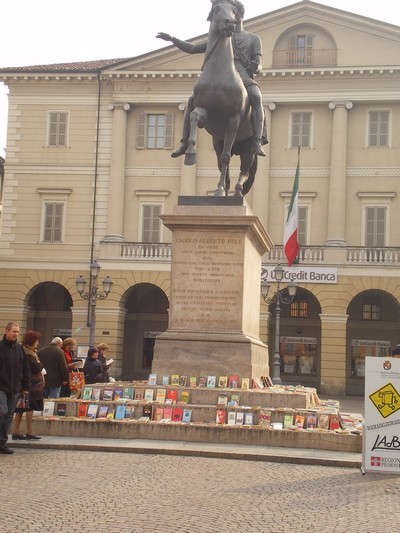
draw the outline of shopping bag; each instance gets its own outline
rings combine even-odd
[[[16,403],[16,410],[17,412],[21,412],[28,411],[29,409],[29,402],[30,404],[29,397],[29,393],[27,392],[25,393],[21,393]]]
[[[74,372],[74,371],[69,374],[69,384],[71,392],[75,392],[80,391],[85,384],[84,372]]]

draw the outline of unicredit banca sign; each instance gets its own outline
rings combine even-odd
[[[311,283],[316,284],[337,284],[337,268],[309,267],[297,266],[287,267],[283,266],[284,270],[284,274],[282,282],[293,282],[301,284]],[[275,274],[274,270],[275,266],[262,266],[261,275],[261,281],[275,282]]]

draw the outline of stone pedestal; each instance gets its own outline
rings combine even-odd
[[[254,216],[243,198],[229,197],[180,197],[172,215],[162,215],[163,222],[172,232],[172,254],[169,329],[158,337],[155,344],[152,371],[158,374],[217,375],[238,375],[242,377],[257,377],[269,375],[268,347],[259,340],[261,264],[262,255],[271,249],[273,243],[258,217]]]

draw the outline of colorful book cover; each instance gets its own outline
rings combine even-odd
[[[177,390],[175,389],[168,389],[167,394],[167,399],[171,401],[172,403],[176,403],[177,399]]]
[[[106,418],[109,419],[114,419],[115,410],[115,406],[112,404],[108,406],[108,409]]]
[[[97,418],[102,419],[107,418],[108,408],[108,406],[106,405],[100,405],[98,411],[98,413]]]
[[[117,401],[123,398],[123,388],[115,388],[114,390],[113,397],[113,401]]]
[[[164,415],[164,409],[161,407],[156,407],[154,414],[153,420],[156,421],[160,421],[163,419]]]
[[[195,376],[190,376],[189,381],[189,386],[192,387],[196,387],[197,385],[197,377]]]
[[[230,425],[236,425],[236,412],[234,411],[229,411],[228,413],[227,424]]]
[[[242,412],[237,412],[236,415],[236,425],[243,425],[244,421],[244,413]]]
[[[219,424],[225,424],[226,418],[226,410],[222,409],[217,409],[216,416],[216,423]]]
[[[245,412],[244,415],[244,425],[248,426],[253,425],[253,412],[251,411],[249,412]]]
[[[136,400],[143,400],[144,390],[140,388],[136,388],[134,394],[135,401]]]
[[[88,406],[86,416],[87,414],[87,418],[95,419],[97,415],[98,407],[98,405],[96,404],[89,404]]]
[[[107,401],[111,401],[113,398],[113,388],[111,388],[105,387],[103,391],[103,400]]]
[[[166,406],[165,408],[164,406],[164,413],[163,415],[165,420],[171,420],[172,416],[172,407],[170,407]]]
[[[171,377],[171,385],[179,385],[180,381],[180,376],[177,374],[172,374]]]
[[[85,387],[83,391],[82,398],[84,400],[90,400],[92,395],[92,388],[90,387]]]
[[[188,404],[190,399],[190,392],[186,390],[182,390],[180,396],[180,403]]]
[[[157,384],[157,374],[153,373],[152,373],[149,375],[148,384],[155,385]]]
[[[207,381],[207,377],[205,376],[200,376],[199,381],[199,387],[206,387]]]
[[[162,376],[162,385],[169,385],[169,375],[166,375],[166,374]]]
[[[305,416],[300,414],[296,414],[294,418],[294,424],[297,429],[303,429],[305,420]]]
[[[183,409],[182,418],[182,422],[185,423],[189,423],[191,422],[192,410],[190,409],[185,409],[187,408]]]
[[[285,428],[289,428],[293,427],[293,413],[286,413],[284,414],[283,427]]]
[[[308,414],[306,417],[306,428],[309,429],[315,429],[317,426],[317,414],[315,413],[313,414]]]
[[[240,396],[237,394],[232,394],[229,399],[228,404],[230,406],[239,406],[239,402]]]
[[[265,428],[270,428],[271,422],[272,411],[268,409],[264,409],[262,408],[260,409],[259,420],[259,425]]]
[[[92,389],[91,398],[89,399],[96,401],[100,400],[101,394],[101,388],[94,388]]]
[[[338,414],[330,414],[329,429],[331,430],[335,430],[340,428],[340,418]]]
[[[249,390],[250,386],[250,379],[248,378],[242,378],[241,387],[244,390]]]
[[[228,394],[223,392],[218,395],[217,405],[223,406],[227,406],[228,402]]]
[[[66,403],[64,402],[57,402],[57,406],[56,411],[57,416],[66,416]]]
[[[230,375],[228,378],[228,387],[231,388],[238,388],[239,384],[239,376],[237,375]]]
[[[188,377],[186,375],[182,375],[180,376],[180,380],[179,382],[180,386],[185,386],[187,385],[187,381]]]
[[[134,387],[128,386],[129,387],[124,387],[123,392],[123,398],[133,400],[134,398]]]
[[[126,405],[125,418],[126,419],[133,419],[135,416],[135,406],[133,405]]]
[[[153,410],[153,406],[149,404],[147,404],[143,406],[142,416],[144,417],[148,417],[150,421],[151,419],[152,421]]]
[[[80,402],[79,404],[78,402],[77,416],[80,417],[86,417],[87,411],[87,407],[89,406],[85,403]]]
[[[318,426],[320,429],[329,430],[329,414],[327,413],[319,413],[318,416]]]
[[[153,401],[154,399],[154,389],[145,389],[144,400],[147,401]]]
[[[219,376],[218,383],[218,387],[222,388],[226,388],[228,383],[228,377],[226,376]]]
[[[160,403],[164,403],[166,398],[166,389],[157,389],[156,394],[156,402]]]
[[[207,388],[215,388],[216,386],[216,376],[208,376],[207,379]]]
[[[182,422],[183,410],[181,407],[174,407],[172,410],[172,415],[171,420],[174,422]]]
[[[124,404],[118,404],[115,409],[114,419],[117,420],[121,420],[125,418],[126,409],[126,405]]]

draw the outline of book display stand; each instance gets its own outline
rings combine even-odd
[[[74,397],[45,400],[43,412],[35,415],[35,425],[39,434],[115,438],[137,438],[194,441],[310,448],[359,452],[361,448],[361,434],[363,421],[361,415],[340,412],[339,403],[332,401],[320,401],[315,389],[306,387],[273,386],[259,379],[251,380],[237,376],[159,376],[151,375],[148,381],[121,382],[87,385]]]

